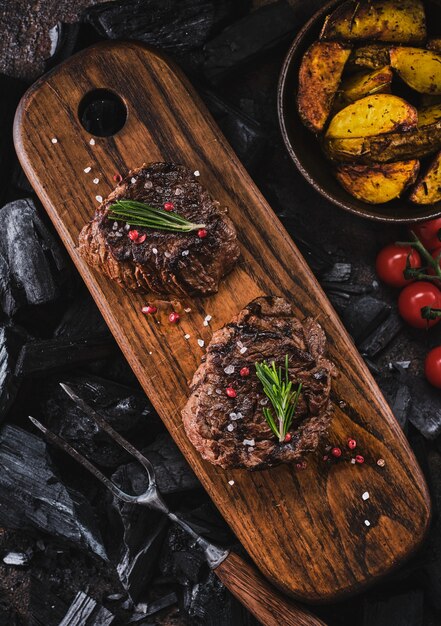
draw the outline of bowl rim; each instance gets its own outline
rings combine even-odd
[[[366,209],[357,208],[351,205],[350,199],[346,202],[339,199],[330,191],[324,188],[302,163],[290,138],[290,133],[286,121],[288,116],[285,105],[287,84],[294,56],[304,39],[309,33],[311,28],[315,26],[320,19],[325,17],[332,10],[346,0],[329,0],[325,5],[318,9],[299,31],[291,44],[283,62],[279,77],[277,91],[277,106],[279,125],[285,146],[291,158],[300,172],[310,185],[323,197],[336,206],[354,215],[377,222],[406,224],[427,221],[441,216],[441,200],[438,209],[434,209],[434,205],[428,205],[424,214],[403,216],[389,216],[377,214],[369,210],[370,204],[365,202]],[[311,133],[311,139],[315,135]]]

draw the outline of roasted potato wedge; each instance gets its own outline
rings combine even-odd
[[[432,162],[423,176],[414,188],[410,196],[411,201],[417,204],[432,204],[441,200],[441,150]]]
[[[304,55],[299,72],[299,87],[297,99],[299,114],[304,124],[314,132],[321,132],[327,121],[340,83],[342,72],[350,54],[350,48],[336,42],[315,42]]]
[[[414,183],[417,177],[419,169],[419,160],[414,160],[384,164],[366,165],[340,165],[336,171],[336,177],[346,191],[356,198],[370,204],[377,204],[386,203],[400,196],[408,186]]]
[[[393,73],[390,67],[387,66],[372,72],[365,72],[354,75],[347,78],[341,83],[335,103],[334,110],[338,111],[348,105],[369,95],[373,95],[377,93],[390,93],[390,85],[393,77]]]
[[[387,94],[378,94],[363,98],[346,107],[333,117],[326,132],[326,139],[339,139],[375,136],[396,131],[408,131],[416,127],[418,119],[416,109],[404,100],[396,96]]]
[[[337,8],[326,20],[321,33],[321,38],[327,40],[345,40],[349,41],[372,40],[406,44],[413,43],[423,43],[427,37],[424,6],[422,0],[376,0],[355,2],[349,0]]]
[[[390,50],[390,59],[391,65],[396,71],[402,80],[419,93],[435,95],[441,94],[441,55],[433,51],[420,48],[402,47],[395,47]]]
[[[437,37],[439,38],[433,38],[429,39],[429,40],[426,47],[430,50],[434,51],[438,53],[441,53],[441,37]]]
[[[440,104],[420,110],[419,115],[419,123],[417,128],[408,133],[396,132],[370,137],[363,137],[340,139],[325,139],[324,150],[330,159],[337,162],[352,162],[369,164],[374,163],[386,163],[392,161],[399,161],[427,156],[441,149],[441,106]]]
[[[389,46],[378,44],[369,45],[358,47],[352,51],[347,64],[347,69],[354,71],[358,71],[362,69],[378,70],[390,64]]]

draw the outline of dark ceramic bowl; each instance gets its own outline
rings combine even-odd
[[[333,176],[331,163],[326,159],[314,134],[304,127],[298,114],[296,101],[299,69],[302,58],[308,47],[318,38],[326,15],[340,4],[343,0],[331,0],[311,18],[298,34],[291,46],[284,62],[279,81],[278,94],[278,108],[279,120],[284,141],[290,155],[299,170],[316,191],[340,208],[360,216],[378,221],[407,223],[430,219],[441,215],[441,201],[431,205],[415,205],[404,197],[385,204],[373,205],[358,200],[347,193]]]

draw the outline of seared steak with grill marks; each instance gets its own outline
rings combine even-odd
[[[331,378],[337,374],[334,364],[325,358],[326,339],[321,326],[310,317],[301,322],[294,317],[291,305],[280,297],[261,297],[254,300],[227,325],[214,333],[202,363],[194,375],[191,387],[192,393],[183,412],[183,423],[189,439],[205,459],[224,468],[261,469],[283,463],[302,460],[305,454],[314,451],[327,430],[331,420],[331,404],[330,400]],[[303,387],[290,432],[292,438],[289,443],[280,443],[270,429],[263,414],[263,407],[271,408],[255,372],[255,361],[266,361],[283,367],[287,353],[289,357],[289,377],[294,384],[302,383]],[[227,397],[226,388],[232,386],[236,392],[236,398]],[[240,376],[240,370],[248,366],[249,376]]]
[[[99,207],[93,220],[82,229],[79,239],[80,253],[86,261],[123,286],[133,290],[149,291],[164,295],[207,295],[217,292],[220,280],[231,270],[240,255],[234,225],[219,205],[200,184],[191,171],[184,167],[170,163],[155,163],[132,171],[116,188]],[[124,199],[140,201],[162,210],[166,202],[172,202],[176,212],[190,221],[206,225],[207,234],[205,238],[199,238],[197,232],[179,233],[133,227],[141,234],[147,234],[143,244],[131,241],[124,223],[110,221],[107,217],[109,207],[118,200]]]

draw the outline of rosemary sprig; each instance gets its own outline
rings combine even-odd
[[[289,379],[289,359],[288,354],[285,357],[285,364],[284,373],[282,373],[282,367],[276,367],[274,360],[270,366],[265,360],[261,363],[255,363],[257,377],[262,384],[264,392],[270,401],[275,413],[275,418],[271,409],[267,408],[263,409],[264,416],[274,435],[278,438],[279,442],[283,442],[291,426],[302,388],[302,383],[299,384],[297,390],[293,390],[293,383]]]
[[[111,205],[107,215],[108,219],[115,221],[123,221],[132,226],[135,226],[173,232],[189,232],[204,228],[206,224],[197,224],[189,221],[175,212],[168,212],[162,209],[158,209],[142,202],[131,200],[119,200]]]

